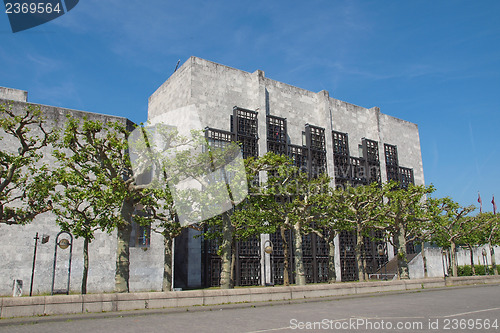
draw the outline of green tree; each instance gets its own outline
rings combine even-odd
[[[0,223],[13,224],[21,224],[28,223],[38,215],[51,209],[52,205],[48,198],[52,187],[47,175],[48,171],[47,165],[41,163],[44,149],[57,139],[57,134],[53,131],[47,131],[42,113],[39,107],[28,105],[21,110],[14,110],[13,106],[8,104],[0,104],[0,127],[3,133],[0,133],[0,140],[9,140],[5,143],[10,148],[0,150]]]
[[[384,229],[379,225],[379,221],[386,215],[382,202],[383,202],[384,193],[378,184],[374,184],[354,187],[349,186],[344,189],[337,189],[334,196],[336,213],[334,213],[336,219],[348,223],[341,229],[353,231],[356,237],[355,254],[356,269],[358,273],[358,280],[367,280],[366,264],[363,258],[363,251],[364,245],[363,238],[368,236],[369,231],[375,229]]]
[[[484,228],[479,228],[475,229],[474,226],[479,225],[486,223],[487,222],[483,219],[478,216],[480,215],[476,215],[464,227],[466,229],[470,231],[466,233],[460,238],[460,245],[464,245],[468,248],[470,255],[470,262],[472,275],[476,275],[473,250],[481,243],[482,230],[480,230]]]
[[[335,254],[335,238],[339,235],[341,231],[351,231],[349,222],[346,218],[345,194],[342,188],[333,189],[329,187],[315,198],[314,206],[322,213],[316,214],[314,232],[327,243],[329,249],[328,254],[328,283],[336,283]]]
[[[480,223],[483,227],[480,231],[480,238],[479,245],[488,244],[490,251],[490,259],[492,264],[493,274],[498,276],[498,271],[496,263],[495,252],[494,247],[500,244],[500,214],[486,213],[481,213],[476,216]]]
[[[425,202],[425,197],[434,191],[434,186],[415,185],[411,184],[406,188],[400,188],[399,184],[395,182],[390,182],[384,185],[385,198],[386,197],[385,209],[386,215],[383,220],[386,232],[390,235],[389,239],[396,249],[396,253],[398,265],[398,277],[401,279],[409,279],[407,254],[406,247],[407,243],[415,240],[423,234],[420,231],[423,223],[429,219],[428,212]]]
[[[450,197],[446,197],[438,200],[441,213],[434,217],[434,223],[430,224],[433,232],[433,241],[438,245],[444,248],[450,248],[450,252],[452,270],[452,274],[454,277],[458,276],[457,270],[456,251],[456,246],[465,235],[481,227],[478,225],[473,225],[471,222],[475,219],[468,215],[476,209],[473,205],[465,207],[455,202]]]
[[[115,290],[121,292],[128,291],[129,244],[131,219],[135,204],[139,201],[131,173],[130,163],[126,154],[128,132],[126,127],[118,122],[103,123],[102,121],[80,120],[68,116],[62,138],[54,154],[61,166],[55,174],[57,179],[64,188],[61,192],[55,194],[54,198],[58,203],[58,221],[63,228],[84,239],[84,276],[82,284],[82,292],[86,292],[86,278],[88,270],[88,245],[94,237],[94,231],[98,229],[108,231],[118,228],[118,237]]]
[[[172,290],[173,267],[172,268],[173,254],[172,250],[174,238],[180,235],[184,228],[180,223],[175,208],[171,194],[167,186],[160,188],[149,188],[145,190],[136,210],[133,217],[134,221],[143,226],[150,226],[153,231],[162,235],[164,243],[164,255],[162,287],[162,291],[168,291]]]
[[[53,211],[57,216],[56,220],[62,230],[70,232],[77,238],[84,238],[83,253],[84,262],[81,289],[82,294],[87,294],[87,281],[89,266],[89,245],[92,241],[96,230],[111,232],[120,221],[120,217],[113,204],[117,201],[116,194],[106,179],[95,177],[94,173],[89,168],[89,164],[82,161],[77,161],[64,153],[57,150],[53,153],[63,165],[54,172],[54,179],[59,184],[57,192],[53,193],[52,197],[55,205]]]
[[[283,243],[284,259],[284,285],[290,285],[290,269],[291,265],[289,261],[290,255],[290,246],[287,231],[291,232],[292,226],[290,220],[290,198],[285,192],[283,187],[290,181],[290,172],[297,170],[287,156],[269,152],[255,159],[253,158],[247,159],[246,168],[250,186],[249,191],[250,197],[254,208],[262,215],[262,219],[269,229],[266,233],[271,233],[279,231]],[[259,179],[259,173],[261,182],[257,184],[256,179]]]

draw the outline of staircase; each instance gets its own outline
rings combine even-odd
[[[393,280],[397,278],[398,269],[397,258],[396,256],[389,261],[384,265],[379,268],[375,273],[369,275],[369,279],[372,280]],[[419,253],[414,253],[412,254],[407,254],[407,259],[408,263],[412,261],[418,254]]]

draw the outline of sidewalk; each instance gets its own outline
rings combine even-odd
[[[61,320],[60,314],[65,318],[72,319],[71,315],[88,314],[97,318],[109,316],[127,315],[118,311],[143,310],[138,313],[173,312],[181,312],[190,311],[191,307],[197,307],[203,311],[209,310],[213,307],[247,307],[264,302],[287,303],[308,300],[321,300],[322,298],[345,297],[375,293],[414,291],[424,289],[486,284],[500,284],[500,276],[473,276],[475,277],[441,278],[434,278],[415,280],[407,280],[321,284],[301,286],[248,288],[224,290],[219,289],[166,292],[157,292],[113,294],[67,295],[24,297],[15,298],[11,297],[0,298],[0,326],[8,325],[14,321],[6,318],[47,316],[59,315],[52,317],[39,317],[40,320]],[[33,322],[33,318],[27,318],[27,322]]]

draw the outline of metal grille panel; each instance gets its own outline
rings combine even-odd
[[[414,180],[413,169],[402,167],[400,167],[399,170],[399,178],[400,184],[402,188],[408,188],[409,184],[414,184]]]
[[[287,139],[287,130],[286,119],[284,118],[269,115],[266,117],[267,123],[267,138],[268,140],[282,143],[286,143]]]
[[[294,145],[290,145],[288,146],[289,150],[288,155],[292,160],[295,166],[296,166],[302,170],[300,171],[307,172],[308,156],[308,152],[307,148],[299,146]]]
[[[398,166],[398,157],[397,148],[395,145],[385,144],[384,143],[385,157],[386,165],[389,166]]]
[[[349,156],[348,138],[348,134],[334,131],[332,133],[333,139],[333,143],[334,155]]]

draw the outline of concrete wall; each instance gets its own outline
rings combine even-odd
[[[13,101],[27,102],[28,92],[26,91],[10,88],[4,87],[0,87],[0,99],[12,100]]]
[[[60,229],[55,221],[56,217],[50,212],[39,215],[32,223],[25,225],[0,225],[0,252],[2,256],[0,263],[0,295],[12,295],[13,283],[15,279],[23,280],[23,295],[29,294],[33,259],[34,237],[38,231],[40,238],[44,234],[51,236],[48,244],[41,244],[40,240],[38,245],[35,276],[33,286],[33,294],[51,293],[55,238]],[[88,292],[94,292],[112,291],[114,287],[114,278],[116,254],[116,232],[108,233],[96,232],[95,237],[89,247],[90,258],[88,284]],[[145,251],[140,248],[131,248],[131,273],[130,282],[131,290],[138,291],[160,290],[163,272],[163,245],[162,236],[152,233],[151,247]],[[31,104],[40,107],[46,120],[46,129],[63,128],[68,114],[80,119],[86,117],[90,120],[98,120],[104,122],[120,122],[124,124],[131,125],[130,121],[124,118],[43,105]],[[70,290],[75,291],[80,291],[83,268],[83,239],[75,239],[73,249]],[[55,289],[66,289],[69,251],[58,250],[58,256],[55,285]],[[18,112],[30,104],[23,100],[12,101],[12,97],[27,96],[26,92],[2,88],[0,92],[0,104],[10,103],[15,111]],[[5,134],[1,144],[2,150],[17,151],[18,147],[17,142]],[[40,163],[45,163],[51,167],[57,166],[52,154],[52,146],[43,150],[44,158]]]
[[[444,273],[443,268],[443,264],[447,267],[450,265],[446,258],[443,258],[441,248],[425,248],[425,252],[427,260],[428,277],[443,277]],[[410,278],[415,279],[424,278],[423,258],[420,252],[409,264],[409,268]],[[474,265],[484,265],[482,250],[486,248],[487,254],[487,264],[491,266],[491,260],[489,248],[488,246],[482,246],[473,249]],[[459,248],[457,251],[457,263],[459,266],[466,265],[470,265],[470,251],[467,249]],[[495,259],[498,264],[500,261],[500,247],[495,246]]]

